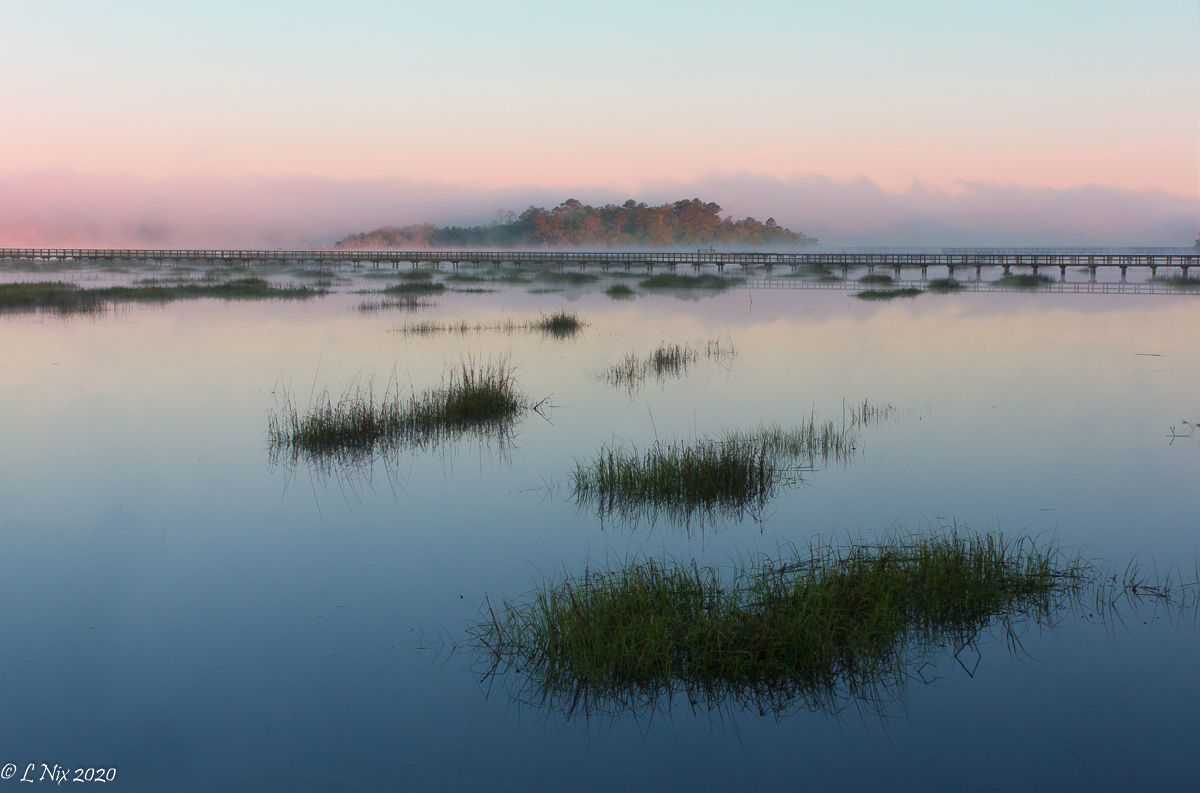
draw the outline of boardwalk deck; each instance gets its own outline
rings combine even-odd
[[[1149,268],[1153,275],[1161,267],[1180,268],[1185,276],[1192,267],[1200,266],[1200,249],[1181,248],[1099,249],[1020,249],[970,248],[915,251],[911,249],[775,253],[748,252],[610,251],[491,251],[315,249],[311,250],[123,249],[0,248],[0,261],[61,262],[130,262],[153,263],[186,262],[214,265],[238,263],[291,262],[324,265],[352,264],[391,265],[502,265],[543,267],[584,266],[638,268],[714,267],[721,271],[726,267],[864,267],[919,268],[944,267],[952,274],[956,268],[1002,267],[1007,271],[1012,268],[1059,268],[1064,274],[1068,267],[1088,268],[1094,274],[1098,268],[1119,268],[1123,273],[1130,267]]]

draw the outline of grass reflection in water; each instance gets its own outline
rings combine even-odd
[[[716,337],[701,345],[671,343],[663,342],[648,356],[642,357],[633,352],[627,353],[621,361],[608,367],[600,377],[612,387],[625,390],[631,399],[635,397],[647,380],[652,379],[659,383],[663,383],[670,379],[682,378],[687,374],[688,368],[703,359],[715,362],[721,365],[728,365],[737,354],[731,340]]]
[[[114,304],[137,302],[164,303],[180,300],[204,298],[243,299],[307,299],[326,293],[322,290],[308,287],[281,287],[272,285],[264,279],[251,277],[235,279],[219,283],[177,283],[173,284],[150,282],[132,286],[119,286],[96,288],[85,288],[69,282],[33,282],[0,284],[0,310],[15,311],[44,311],[62,314],[83,314],[99,312]]]
[[[367,467],[379,456],[387,457],[400,450],[429,450],[469,437],[486,444],[503,445],[510,441],[517,421],[530,404],[517,387],[514,368],[506,355],[496,360],[477,364],[468,358],[450,370],[441,387],[404,395],[397,386],[388,386],[381,397],[376,397],[371,386],[352,386],[335,402],[326,391],[302,410],[290,395],[285,393],[282,406],[268,415],[268,439],[272,464],[307,462],[319,471],[346,470]]]
[[[523,598],[495,601],[486,596],[469,634],[484,663],[484,681],[499,682],[516,701],[567,716],[643,716],[669,709],[676,695],[684,695],[694,710],[751,710],[778,715],[801,709],[838,713],[851,706],[880,715],[902,698],[906,683],[942,656],[956,657],[988,631],[998,627],[1012,648],[1019,647],[1022,625],[1052,625],[1057,611],[1076,597],[1091,571],[1088,565],[1065,556],[1055,545],[953,529],[888,538],[880,542],[814,547],[779,559],[762,558],[725,570],[674,560],[632,561],[612,569],[548,579]]]
[[[794,426],[764,425],[752,431],[730,431],[717,438],[705,438],[689,441],[657,441],[647,447],[604,445],[591,461],[579,462],[569,476],[576,505],[593,510],[600,519],[636,525],[643,520],[653,524],[660,518],[687,528],[702,528],[726,520],[758,519],[766,505],[782,490],[800,483],[802,473],[830,464],[848,464],[860,447],[860,428],[895,415],[892,406],[880,407],[865,403],[845,409],[841,422],[816,420],[814,415]]]

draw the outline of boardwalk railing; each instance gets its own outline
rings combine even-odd
[[[938,251],[888,250],[778,253],[694,251],[489,251],[317,249],[313,250],[119,249],[9,248],[0,250],[0,261],[90,262],[195,262],[203,264],[281,262],[329,264],[349,263],[390,264],[471,264],[475,265],[644,267],[713,266],[720,270],[729,265],[745,268],[763,266],[878,267],[949,267],[1017,267],[1055,267],[1118,268],[1139,267],[1181,267],[1186,275],[1189,267],[1200,266],[1200,249],[1171,248],[1105,249],[945,249]]]

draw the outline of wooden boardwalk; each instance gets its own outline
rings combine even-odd
[[[1094,276],[1098,268],[1119,268],[1123,276],[1129,267],[1146,268],[1155,276],[1159,268],[1180,268],[1186,278],[1191,267],[1200,267],[1200,248],[1136,248],[1130,249],[1002,248],[884,249],[781,253],[693,251],[492,251],[312,249],[306,250],[76,249],[0,248],[0,262],[87,263],[121,262],[154,264],[191,263],[214,266],[233,264],[289,263],[334,266],[341,264],[399,265],[502,265],[555,268],[571,266],[654,270],[657,266],[673,270],[680,266],[725,268],[782,267],[868,268],[871,272],[877,267],[896,269],[919,267],[924,275],[929,267],[945,267],[952,277],[957,268],[975,268],[977,273],[984,267],[1027,268],[1036,273],[1042,268],[1059,268],[1064,277],[1068,267],[1088,268]]]

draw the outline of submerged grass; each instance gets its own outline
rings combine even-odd
[[[890,276],[885,274],[877,274],[873,273],[864,275],[857,279],[858,283],[876,285],[890,285],[894,283],[894,279]]]
[[[204,283],[190,282],[171,284],[160,282],[143,283],[138,285],[95,288],[85,288],[67,282],[41,282],[0,284],[0,310],[37,310],[61,313],[82,313],[100,311],[112,304],[126,302],[166,302],[207,297],[230,299],[305,299],[324,294],[323,290],[306,287],[277,287],[260,278],[242,278],[220,283]]]
[[[675,695],[684,694],[694,709],[750,708],[779,715],[801,708],[838,714],[849,705],[881,713],[902,696],[904,685],[925,666],[974,645],[989,628],[1002,627],[1011,646],[1018,646],[1021,622],[1051,623],[1060,604],[1074,594],[1089,572],[1083,562],[1067,558],[1056,546],[995,534],[975,534],[952,528],[920,534],[890,536],[876,543],[856,542],[839,547],[821,545],[775,559],[761,557],[725,570],[677,560],[634,560],[611,569],[545,579],[526,597],[494,602],[486,596],[469,633],[489,677],[500,679],[517,701],[574,716],[644,714],[669,710]]]
[[[857,298],[868,301],[885,301],[900,298],[912,298],[922,294],[922,290],[914,287],[879,290],[871,289],[858,292],[853,295]]]
[[[996,285],[1009,288],[1028,289],[1035,289],[1041,286],[1052,283],[1052,278],[1041,274],[1009,274],[1003,276],[995,281]]]
[[[723,290],[735,285],[742,283],[744,279],[733,277],[727,277],[708,274],[693,276],[670,273],[662,273],[642,280],[638,283],[642,288],[651,289],[708,289]]]
[[[1160,283],[1184,290],[1195,290],[1200,289],[1200,278],[1190,276],[1177,275],[1166,277],[1155,277],[1150,279],[1156,283]]]
[[[662,343],[649,356],[642,357],[630,352],[619,362],[611,366],[604,372],[603,379],[612,387],[625,389],[632,399],[648,379],[652,378],[661,384],[667,380],[685,376],[689,366],[703,358],[721,363],[730,361],[737,355],[731,341],[716,337],[701,346]]]
[[[516,420],[530,404],[517,387],[514,370],[507,357],[479,364],[467,359],[449,371],[441,387],[407,395],[390,385],[378,399],[370,385],[350,387],[336,402],[325,392],[303,410],[286,394],[281,408],[268,414],[268,437],[273,461],[289,458],[293,462],[303,459],[320,464],[370,462],[377,454],[404,449],[427,449],[471,435],[487,441],[505,442]]]
[[[938,293],[944,293],[962,290],[964,286],[961,282],[953,278],[946,277],[933,279],[927,282],[926,287],[928,291]]]

